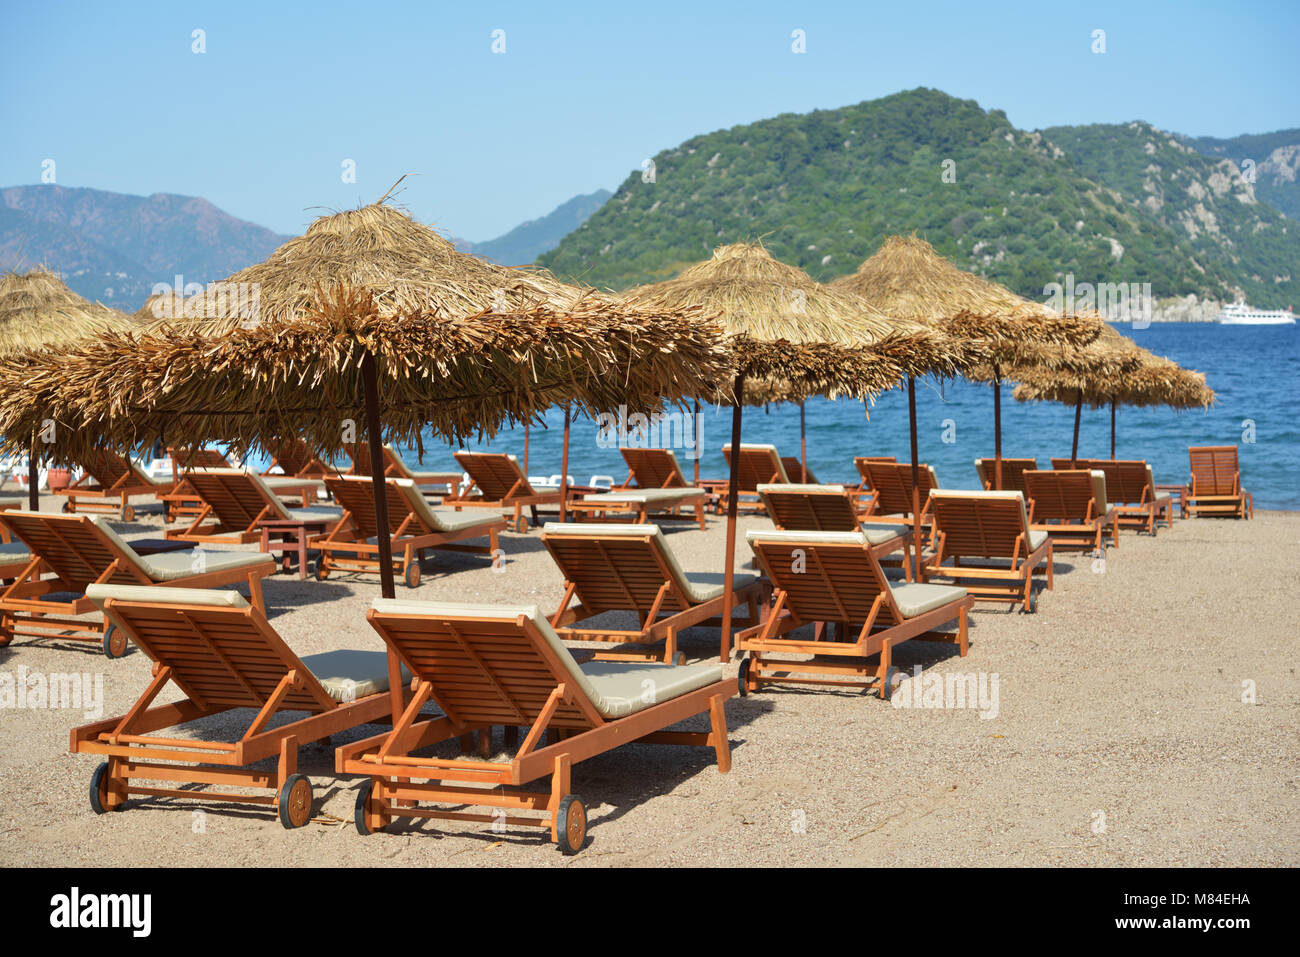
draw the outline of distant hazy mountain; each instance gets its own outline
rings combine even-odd
[[[1253,163],[1256,180],[1254,184],[1255,195],[1262,201],[1275,207],[1290,218],[1300,220],[1300,129],[1291,129],[1264,134],[1247,134],[1229,139],[1180,137],[1201,155],[1230,160],[1244,171],[1247,160]]]
[[[205,199],[160,193],[145,197],[86,188],[71,188],[54,185],[32,185],[0,189],[0,268],[29,268],[42,263],[56,270],[76,293],[131,312],[140,306],[155,283],[172,281],[180,273],[186,283],[215,281],[263,259],[289,238],[223,212]]]
[[[576,196],[541,218],[525,222],[496,239],[478,243],[469,243],[463,246],[476,255],[504,265],[524,265],[532,263],[537,257],[555,248],[565,236],[582,225],[612,195],[608,190],[600,189],[592,193]]]

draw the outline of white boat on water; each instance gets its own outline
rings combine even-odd
[[[1295,324],[1296,320],[1293,309],[1267,311],[1252,309],[1244,302],[1239,301],[1224,306],[1219,319],[1220,324],[1243,325],[1262,325]]]

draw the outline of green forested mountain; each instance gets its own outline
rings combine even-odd
[[[1076,282],[1151,282],[1156,297],[1185,293],[1228,299],[1238,287],[1258,306],[1300,302],[1300,235],[1274,210],[1255,201],[1228,163],[1218,165],[1147,126],[1092,128],[1060,144],[1050,132],[1017,131],[1002,113],[925,88],[838,109],[786,115],[696,137],[655,156],[653,172],[634,172],[603,207],[538,262],[563,275],[614,288],[666,278],[723,243],[760,237],[773,254],[825,280],[852,271],[891,233],[917,233],[962,265],[1040,299],[1045,285],[1073,272]],[[1163,206],[1152,208],[1142,170],[1159,164]],[[1107,159],[1108,147],[1125,154]]]
[[[1226,139],[1207,137],[1180,137],[1181,140],[1205,156],[1230,160],[1245,172],[1248,164],[1254,164],[1255,182],[1255,195],[1262,201],[1275,207],[1292,219],[1300,220],[1300,128],[1261,134],[1248,134]]]

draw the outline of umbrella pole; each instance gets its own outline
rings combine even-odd
[[[530,422],[526,422],[525,427],[525,435],[523,459],[523,469],[526,476],[529,469],[530,441]]]
[[[800,405],[801,466],[801,475],[800,482],[805,484],[809,481],[808,477],[806,435],[805,402],[801,400]]]
[[[562,456],[561,493],[559,516],[559,520],[562,524],[567,521],[568,473],[570,433],[570,408],[567,403],[564,408],[564,418]]]
[[[28,498],[29,510],[34,512],[39,510],[38,473],[37,438],[34,432],[29,452],[28,477],[29,494]]]
[[[700,427],[700,406],[699,401],[697,398],[694,402],[694,427],[695,431],[694,442],[693,485],[698,488],[700,480],[700,458],[702,451],[700,447],[701,430]]]
[[[1111,447],[1110,456],[1111,460],[1115,460],[1116,454],[1116,399],[1112,398],[1110,411],[1111,437]]]
[[[395,599],[395,589],[382,437],[380,429],[379,396],[377,376],[377,363],[374,353],[367,350],[362,357],[361,368],[363,383],[366,424],[376,521],[378,556],[382,598]],[[395,726],[404,709],[400,664],[394,652],[388,649],[387,665],[393,719]]]
[[[1077,392],[1073,434],[1071,461],[1072,468],[1077,460],[1078,443],[1081,414],[1082,391],[1080,388]]]
[[[724,663],[729,660],[732,650],[731,626],[734,597],[733,589],[738,507],[739,454],[741,431],[743,390],[745,375],[742,371],[736,377],[733,389],[733,413],[730,446],[731,450],[727,505],[727,532],[724,571],[724,600],[721,622],[721,639],[720,656]]]
[[[914,581],[920,581],[922,539],[919,488],[919,462],[915,383],[914,377],[909,374],[908,382],[909,424],[911,460],[912,507],[913,527],[913,544],[915,560],[915,574]]]
[[[995,463],[994,490],[1002,490],[1002,449],[1001,436],[1000,369],[995,362],[993,384],[994,392],[995,444]]]

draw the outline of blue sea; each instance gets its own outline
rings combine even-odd
[[[1140,330],[1121,324],[1117,329],[1151,351],[1205,374],[1219,401],[1208,411],[1118,408],[1116,457],[1149,460],[1158,483],[1187,481],[1189,445],[1238,444],[1245,488],[1254,493],[1256,508],[1300,510],[1300,327],[1157,323]],[[878,397],[868,417],[860,401],[812,399],[806,407],[809,467],[821,482],[857,483],[854,455],[892,455],[909,460],[907,393],[898,389]],[[943,487],[976,488],[975,458],[994,456],[992,387],[959,380],[941,384],[922,380],[917,383],[918,437],[921,460],[934,464]],[[1074,408],[1050,403],[1019,403],[1011,398],[1011,385],[1003,385],[1003,454],[1007,457],[1036,457],[1044,468],[1051,457],[1070,455]],[[598,474],[624,480],[627,470],[617,447],[601,447],[597,422],[579,418],[572,427],[569,474],[582,485]],[[791,404],[744,410],[743,441],[775,444],[783,455],[799,455],[799,409]],[[730,438],[730,409],[703,407],[700,476],[723,478],[726,473],[721,448]],[[531,429],[529,475],[549,477],[561,471],[562,410],[550,410],[545,427]],[[1083,408],[1079,456],[1108,458],[1110,450],[1109,410]],[[469,447],[523,454],[523,428],[500,432],[493,440]],[[426,438],[425,468],[455,467],[448,451]],[[688,476],[692,465],[680,446],[676,452]]]

